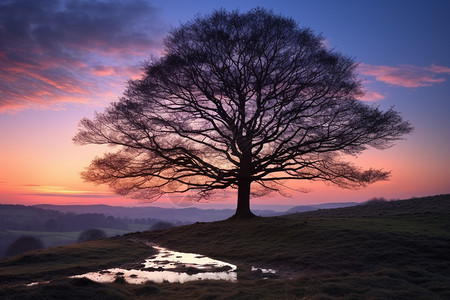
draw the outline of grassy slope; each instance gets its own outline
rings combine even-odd
[[[154,299],[187,298],[208,299],[248,299],[263,298],[270,299],[287,298],[329,299],[333,298],[354,299],[368,298],[379,299],[450,299],[450,261],[448,257],[450,246],[450,195],[444,195],[412,200],[373,204],[364,206],[302,213],[283,217],[261,218],[244,221],[227,221],[194,224],[162,231],[131,234],[124,237],[130,243],[132,238],[155,242],[174,249],[199,253],[238,264],[240,270],[238,283],[215,282],[194,282],[182,284],[148,284],[136,286],[116,283],[104,285],[78,279],[62,279],[43,286],[25,287],[12,283],[0,287],[0,299],[30,299],[44,295],[48,298],[57,298],[63,295],[69,300],[89,296],[99,300],[104,294],[107,299],[149,298]],[[73,265],[77,263],[73,256],[63,255],[68,248],[56,248],[62,252],[48,252],[58,259],[52,264],[43,262],[28,266],[21,257],[0,261],[0,282],[14,270],[15,278],[20,279],[30,274],[29,268],[33,267],[36,277],[40,271],[44,274],[67,274],[71,267],[60,267],[72,258]],[[95,250],[79,247],[86,251],[79,259],[89,254],[94,264],[96,255],[91,251],[100,251],[103,260],[115,251],[117,260],[126,251],[125,247],[134,247],[127,257],[133,257],[134,248],[144,247],[139,244],[126,244],[119,238],[101,241],[115,241],[106,252],[101,244],[93,243]],[[280,279],[259,280],[248,269],[253,265],[264,268],[274,268],[280,271]],[[47,251],[34,253],[36,259]]]
[[[118,237],[105,239],[75,244],[67,246],[63,246],[29,252],[13,257],[0,260],[0,283],[4,284],[9,283],[27,283],[35,281],[51,280],[63,276],[81,274],[85,272],[92,271],[111,266],[115,266],[130,262],[130,256],[138,260],[146,258],[153,253],[152,249],[141,243],[135,242]]]

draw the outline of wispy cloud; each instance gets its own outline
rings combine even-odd
[[[111,193],[97,193],[90,191],[73,190],[67,187],[61,186],[55,186],[33,185],[23,185],[24,188],[31,191],[28,193],[24,193],[23,195],[41,196],[52,197],[62,197],[85,198],[110,198],[115,196]]]
[[[158,9],[150,5],[148,1],[131,0],[127,1],[113,0],[106,1],[94,0],[89,1],[67,0],[22,0],[20,1],[3,1],[0,5],[0,86],[0,112],[19,110],[25,108],[41,108],[58,107],[58,103],[103,101],[112,94],[120,95],[125,81],[139,73],[139,64],[153,54],[158,54],[161,48],[161,41],[167,28],[166,24],[158,18]]]
[[[98,194],[67,194],[61,193],[63,194],[51,193],[30,193],[28,194],[24,194],[22,195],[33,196],[53,197],[78,198],[93,198],[97,199],[98,198],[113,198],[118,196],[112,194],[108,195]]]
[[[375,77],[376,80],[392,85],[411,88],[423,87],[441,83],[446,81],[446,76],[450,75],[450,68],[443,66],[432,65],[428,67],[424,67],[411,65],[387,66],[383,65],[376,65],[360,64],[358,68],[359,73],[363,75]]]

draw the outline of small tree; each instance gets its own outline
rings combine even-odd
[[[7,248],[5,255],[6,256],[14,256],[25,252],[35,250],[41,249],[45,248],[41,240],[35,237],[31,236],[22,236],[18,238]]]
[[[314,35],[311,30],[298,27],[292,19],[278,16],[261,8],[246,13],[217,11],[206,17],[199,17],[173,30],[166,39],[164,55],[147,63],[144,77],[130,82],[124,96],[92,120],[82,119],[74,142],[81,144],[104,144],[118,146],[120,150],[95,159],[82,175],[85,180],[101,184],[108,184],[118,194],[153,200],[166,193],[196,191],[199,198],[208,197],[214,190],[232,188],[238,189],[236,217],[250,217],[250,195],[273,191],[282,192],[283,180],[322,180],[346,188],[356,188],[388,178],[389,172],[374,169],[362,170],[343,159],[345,155],[357,155],[370,146],[379,149],[385,149],[413,128],[391,109],[384,112],[355,99],[362,94],[361,85],[355,75],[356,64],[353,60],[325,47],[321,36]]]

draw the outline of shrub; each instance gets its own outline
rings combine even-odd
[[[93,240],[104,238],[106,238],[107,237],[104,231],[103,231],[99,229],[89,229],[82,231],[77,241],[79,242],[83,242]]]
[[[175,226],[172,223],[161,221],[158,222],[152,225],[150,229],[151,231],[156,230],[162,230],[170,228]]]
[[[43,242],[39,239],[35,237],[31,236],[22,236],[18,238],[7,248],[5,256],[14,256],[28,251],[40,249],[44,248]]]
[[[382,197],[377,198],[376,196],[375,198],[372,198],[364,203],[369,205],[371,204],[384,203],[389,201]]]

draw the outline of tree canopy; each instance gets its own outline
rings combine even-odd
[[[123,97],[90,120],[86,118],[81,120],[75,142],[81,144],[104,144],[118,146],[118,151],[96,158],[82,175],[85,180],[101,184],[107,184],[118,194],[153,200],[166,193],[191,191],[201,198],[209,197],[216,189],[238,188],[237,218],[251,216],[249,201],[251,192],[258,195],[270,191],[282,191],[284,180],[322,180],[346,188],[357,188],[389,177],[389,172],[373,169],[363,170],[345,160],[346,155],[356,155],[369,148],[384,149],[413,129],[393,108],[384,112],[357,99],[364,93],[355,72],[357,65],[354,60],[325,46],[322,36],[314,34],[309,28],[300,28],[294,20],[263,9],[255,9],[245,13],[220,10],[203,17],[198,17],[172,30],[165,41],[163,55],[146,62],[142,78],[130,81]]]

